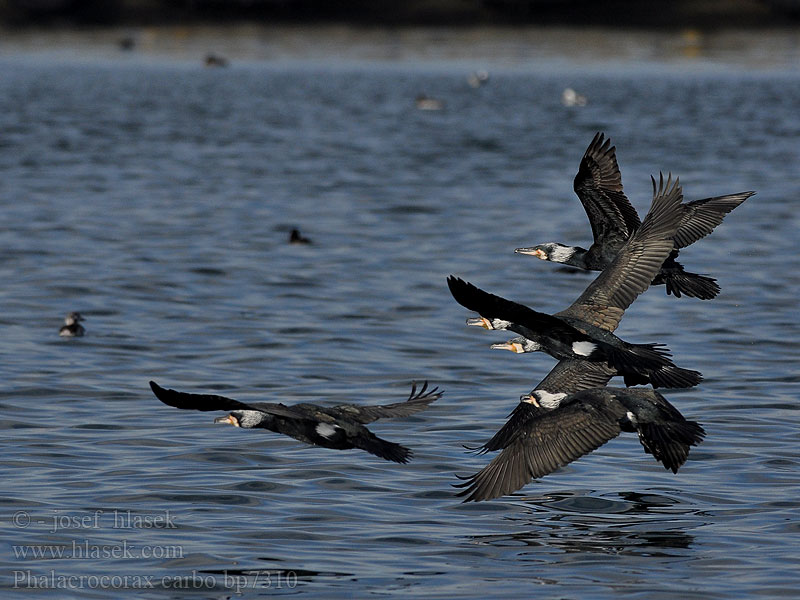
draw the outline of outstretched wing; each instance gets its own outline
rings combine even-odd
[[[579,391],[593,388],[604,387],[612,377],[618,374],[616,370],[610,367],[605,363],[571,359],[562,359],[534,389],[557,393],[561,392],[571,394]],[[511,413],[507,421],[495,435],[481,447],[475,449],[482,453],[504,449],[524,427],[530,421],[538,417],[547,410],[526,402],[520,402]]]
[[[687,246],[710,234],[722,221],[726,215],[755,193],[753,190],[736,194],[708,198],[694,201],[684,204],[684,215],[681,221],[674,239],[675,247],[679,249]]]
[[[605,139],[604,134],[598,131],[588,147],[580,163],[578,172],[574,180],[573,187],[583,206],[589,219],[595,243],[603,244],[611,241],[621,243],[628,238],[639,225],[638,215],[623,192],[623,187],[614,147],[609,139]]]
[[[426,380],[418,392],[417,385],[413,382],[411,393],[406,401],[388,405],[366,406],[358,406],[350,404],[339,405],[332,408],[340,411],[353,420],[363,424],[367,424],[382,418],[394,418],[410,416],[425,409],[433,402],[440,398],[444,392],[435,387],[428,391],[428,383]]]
[[[150,387],[157,398],[165,404],[181,409],[188,409],[202,411],[256,410],[278,416],[290,418],[307,418],[303,414],[291,410],[291,408],[279,403],[255,403],[247,404],[224,396],[208,394],[191,394],[161,387],[153,381],[149,381]]]
[[[595,279],[572,305],[556,315],[579,319],[609,331],[614,331],[628,306],[643,292],[648,288],[674,246],[673,238],[682,217],[682,191],[677,178],[673,184],[670,176],[665,183],[661,174],[658,189],[653,178],[654,197],[650,209],[641,226],[622,248],[614,259]]]
[[[601,402],[590,402],[564,404],[557,409],[545,412],[528,422],[505,449],[480,471],[457,486],[466,488],[457,495],[466,497],[465,502],[488,500],[515,492],[534,479],[544,476],[592,451],[618,435],[621,431],[617,418],[602,406]]]
[[[485,291],[461,279],[451,275],[447,280],[449,288],[456,301],[463,306],[478,313],[483,317],[489,319],[497,318],[522,327],[511,326],[507,328],[529,338],[535,334],[546,333],[549,337],[573,340],[585,337],[580,332],[556,317],[533,310],[528,307]]]
[[[475,450],[482,454],[488,452],[500,450],[507,447],[525,428],[530,421],[539,417],[549,410],[534,405],[527,402],[519,402],[512,412],[508,416],[507,421],[494,435],[493,437],[482,446],[475,448],[470,448],[470,450]]]
[[[562,359],[556,365],[534,389],[539,390],[545,390],[552,393],[557,393],[561,392],[571,394],[582,390],[599,387],[604,387],[613,376],[618,375],[617,371],[603,362],[591,362],[583,360],[569,359]]]

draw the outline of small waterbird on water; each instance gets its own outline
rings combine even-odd
[[[71,312],[65,317],[64,324],[60,329],[58,334],[62,337],[79,337],[85,335],[85,328],[79,323],[85,319],[79,312]]]

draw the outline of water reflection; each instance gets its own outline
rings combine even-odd
[[[680,518],[680,514],[693,515],[696,511],[692,508],[677,509],[682,503],[675,498],[655,493],[621,492],[618,500],[594,496],[589,492],[567,492],[549,494],[536,498],[525,498],[525,505],[534,507],[520,516],[507,517],[513,523],[515,531],[510,533],[475,536],[470,539],[480,544],[556,548],[567,553],[591,553],[671,556],[676,554],[667,550],[687,549],[694,543],[694,536],[686,532],[685,528],[698,526],[694,521]],[[670,509],[668,518],[663,517],[664,509]],[[524,556],[527,552],[520,552],[518,556]]]
[[[612,527],[602,523],[588,524],[567,523],[557,528],[551,528],[544,525],[517,533],[492,536],[478,536],[475,540],[479,542],[498,546],[519,545],[538,547],[555,548],[570,553],[626,554],[644,556],[654,555],[665,556],[676,555],[666,550],[673,549],[687,549],[694,543],[694,537],[684,532],[658,529],[644,532],[626,531],[625,528],[636,524],[625,524]],[[520,556],[527,554],[520,551]]]

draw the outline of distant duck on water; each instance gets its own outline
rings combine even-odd
[[[443,101],[423,94],[421,94],[416,97],[415,102],[417,109],[427,111],[435,111],[442,110],[444,106]]]
[[[587,103],[587,98],[583,95],[576,92],[573,88],[568,87],[563,90],[561,98],[562,104],[569,107],[576,106],[585,106]]]
[[[298,228],[292,228],[289,238],[289,244],[303,244],[307,245],[312,243],[310,239],[302,235]]]
[[[79,312],[71,312],[65,317],[64,324],[60,329],[58,334],[62,337],[79,337],[85,335],[85,328],[79,323],[84,320],[84,319]]]
[[[210,53],[205,56],[204,61],[205,66],[210,67],[228,67],[229,61],[225,57],[211,53]]]
[[[394,418],[410,416],[425,409],[444,393],[435,388],[429,390],[426,381],[418,391],[415,383],[406,401],[388,405],[362,406],[345,404],[328,407],[305,403],[288,406],[280,403],[245,403],[218,395],[185,393],[163,388],[151,380],[150,387],[157,398],[167,405],[182,409],[189,409],[201,411],[231,411],[229,415],[215,419],[215,423],[224,423],[247,429],[254,428],[266,429],[289,436],[305,443],[338,450],[361,449],[386,460],[406,464],[412,456],[411,450],[401,445],[376,437],[365,425],[382,418]]]
[[[467,81],[470,87],[474,88],[478,88],[480,87],[489,81],[489,72],[485,70],[479,70],[474,72],[473,72],[468,76]]]

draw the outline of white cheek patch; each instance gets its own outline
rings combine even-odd
[[[315,429],[318,434],[323,437],[329,439],[336,434],[336,430],[340,428],[339,427],[325,423],[318,423]]]
[[[583,341],[578,342],[574,342],[572,345],[572,351],[576,354],[582,356],[589,356],[597,347],[597,345],[591,342]]]
[[[637,420],[635,416],[631,411],[627,411],[626,413],[626,417],[631,424],[635,427],[637,426]]]
[[[545,408],[552,409],[557,408],[561,402],[567,395],[566,393],[551,393],[544,390],[537,390],[534,392],[538,397],[540,405]]]
[[[574,248],[562,246],[555,246],[550,253],[549,260],[554,262],[563,263],[567,261],[572,257],[575,252]]]

